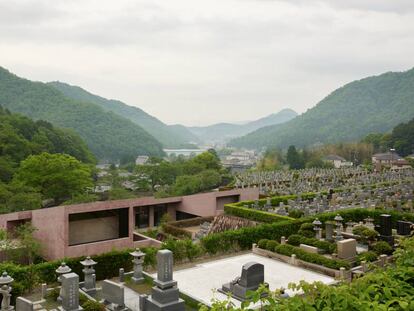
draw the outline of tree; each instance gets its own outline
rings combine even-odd
[[[287,155],[287,161],[290,167],[290,169],[300,169],[304,168],[304,165],[302,157],[296,149],[296,147],[292,145],[288,148]]]
[[[29,156],[26,160],[22,161],[21,165],[15,177],[15,181],[38,189],[44,198],[53,198],[57,203],[76,195],[83,194],[87,188],[92,186],[91,169],[86,165],[77,160],[73,157],[65,154],[55,154],[43,153],[39,155]]]
[[[21,247],[24,253],[21,255],[27,256],[29,264],[33,264],[35,258],[40,255],[41,245],[39,241],[34,237],[34,233],[37,229],[30,223],[26,223],[21,225],[16,228],[16,233]]]

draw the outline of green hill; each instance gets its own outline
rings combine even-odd
[[[264,127],[245,136],[231,140],[230,145],[241,147],[260,148],[273,146],[283,148],[293,145],[301,147],[319,144],[344,142],[358,140],[370,133],[390,131],[393,127],[402,122],[406,122],[414,117],[414,69],[404,72],[392,72],[352,82],[336,90],[321,101],[314,107],[292,120],[284,124],[273,126]]]
[[[133,157],[139,154],[152,155],[158,156],[163,155],[162,146],[156,139],[135,123],[111,112],[107,112],[99,106],[92,103],[77,101],[69,98],[52,86],[39,82],[34,82],[20,78],[0,66],[0,105],[14,112],[19,112],[36,120],[40,119],[48,121],[60,127],[69,128],[77,132],[85,141],[93,153],[100,159],[117,160],[123,157]]]
[[[254,131],[262,127],[284,123],[296,117],[297,113],[291,109],[284,109],[276,113],[272,114],[263,118],[243,124],[221,123],[215,124],[210,126],[202,127],[190,127],[189,129],[197,136],[204,141],[213,142],[222,142],[227,141],[233,138],[242,136]]]
[[[54,153],[64,153],[72,156],[85,163],[95,163],[95,159],[86,145],[78,135],[71,130],[67,129],[60,129],[45,121],[39,120],[36,122],[26,117],[19,114],[13,114],[0,106],[0,181],[6,182],[10,181],[16,168],[18,167],[20,162],[33,154],[39,154],[43,152]]]
[[[198,142],[198,138],[185,128],[177,128],[174,126],[168,126],[156,118],[150,115],[138,107],[130,106],[118,100],[107,99],[91,93],[79,87],[60,82],[51,82],[47,83],[59,90],[67,96],[73,99],[86,102],[90,102],[98,105],[106,111],[111,111],[119,115],[132,121],[140,126],[159,141],[166,147],[172,148],[179,147],[190,142]]]

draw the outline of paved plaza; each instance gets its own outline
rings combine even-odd
[[[229,282],[240,275],[242,266],[249,262],[256,262],[264,265],[265,281],[269,284],[271,291],[282,287],[287,288],[289,283],[304,280],[309,282],[320,281],[326,284],[330,284],[336,281],[332,278],[324,275],[300,268],[275,260],[253,254],[246,254],[238,256],[214,261],[197,265],[191,268],[174,271],[174,278],[178,283],[181,292],[196,298],[209,306],[212,298],[223,300],[227,299],[226,295],[219,293],[215,289],[221,288],[222,285]],[[233,300],[236,305],[240,305],[240,302]],[[291,295],[295,294],[291,291],[285,291]]]

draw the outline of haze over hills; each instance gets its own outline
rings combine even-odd
[[[254,131],[260,128],[265,126],[272,125],[281,124],[290,120],[296,117],[297,113],[291,109],[284,109],[278,112],[262,118],[242,124],[226,123],[220,123],[209,126],[203,127],[189,127],[188,129],[196,135],[202,140],[206,142],[224,142],[236,137],[242,136]]]
[[[111,99],[107,99],[89,92],[78,86],[74,86],[56,81],[47,84],[56,88],[70,98],[80,101],[90,102],[98,105],[106,111],[111,111],[121,116],[130,120],[144,129],[162,143],[164,147],[175,148],[182,147],[191,142],[197,143],[200,140],[183,126],[171,126],[167,125],[148,113],[137,107],[128,105],[120,101]]]
[[[0,66],[0,105],[14,112],[19,112],[36,120],[42,119],[64,128],[70,128],[77,132],[85,141],[97,158],[111,160],[118,160],[124,157],[134,157],[138,154],[144,154],[158,156],[163,155],[162,146],[156,139],[135,123],[112,112],[107,112],[96,104],[74,100],[67,97],[62,92],[51,86],[40,82],[34,82],[18,77]]]
[[[233,139],[230,144],[237,147],[258,148],[271,147],[285,148],[292,144],[301,147],[322,143],[334,143],[358,140],[370,133],[390,131],[397,124],[408,121],[414,117],[414,69],[403,72],[390,72],[352,82],[336,90],[321,101],[314,107],[287,123],[265,127],[257,130],[243,137]]]

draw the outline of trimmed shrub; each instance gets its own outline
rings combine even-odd
[[[267,242],[270,240],[267,239],[261,239],[257,244],[259,248],[266,249]]]
[[[364,261],[371,262],[376,261],[378,258],[378,254],[373,251],[366,251],[368,252],[364,252],[358,255],[358,262]]]
[[[314,225],[311,223],[305,223],[300,226],[300,231],[299,229],[298,234],[309,238],[315,237]]]
[[[290,257],[292,254],[296,254],[297,258],[304,261],[324,266],[333,269],[337,270],[341,267],[348,269],[350,268],[350,263],[344,260],[327,258],[322,255],[309,253],[297,247],[289,245],[280,245],[275,248],[275,252],[280,254],[285,255]]]
[[[266,249],[270,251],[274,251],[277,246],[280,245],[277,241],[273,240],[269,240],[266,245]]]
[[[388,255],[392,254],[393,250],[392,248],[387,242],[383,241],[379,241],[372,245],[372,250],[378,255],[386,254]]]
[[[251,220],[260,222],[269,223],[279,222],[287,220],[293,220],[293,218],[285,216],[275,214],[267,212],[244,207],[233,204],[227,204],[224,208],[225,214],[239,217]]]
[[[379,234],[376,230],[374,230],[362,225],[358,225],[353,228],[352,233],[356,235],[360,236],[360,240],[363,242],[374,241],[375,239]]]
[[[337,244],[326,241],[319,240],[315,238],[310,238],[302,236],[298,234],[294,234],[290,236],[289,237],[287,243],[294,246],[299,246],[300,244],[304,244],[316,247],[321,250],[322,250],[326,253],[333,254],[336,250],[336,245]]]

